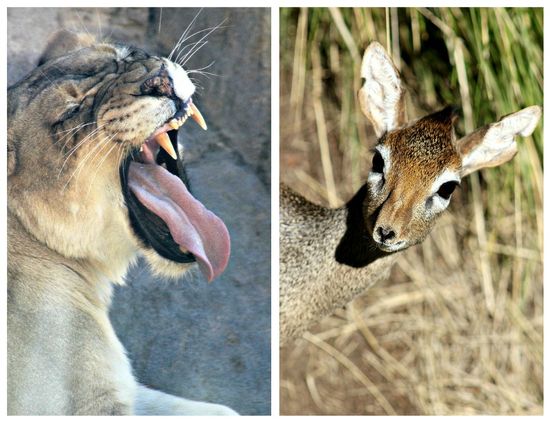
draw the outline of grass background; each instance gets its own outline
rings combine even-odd
[[[326,319],[293,344],[281,350],[280,414],[542,414],[543,410],[543,143],[541,122],[532,137],[518,139],[518,153],[511,163],[468,176],[427,241],[401,254],[389,280],[378,285]],[[375,137],[356,102],[362,53],[371,40],[377,40],[389,50],[407,86],[409,117],[418,117],[447,104],[459,104],[463,113],[456,131],[461,135],[529,105],[543,104],[543,12],[541,8],[425,9],[280,9],[280,90],[281,180],[315,202],[336,208],[349,199],[367,179]]]

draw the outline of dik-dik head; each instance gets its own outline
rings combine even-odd
[[[461,178],[478,169],[500,165],[510,160],[516,153],[517,147],[514,139],[516,135],[528,136],[534,131],[541,114],[541,108],[537,106],[529,107],[505,117],[499,121],[482,127],[460,139],[455,139],[454,124],[457,118],[456,112],[451,106],[414,121],[407,121],[405,110],[404,90],[397,70],[381,45],[374,41],[368,47],[363,58],[361,73],[364,83],[359,92],[359,100],[363,112],[371,122],[378,138],[368,179],[368,195],[364,205],[367,229],[380,249],[387,252],[395,252],[421,242],[431,229],[436,219],[448,206],[454,189],[460,184]]]

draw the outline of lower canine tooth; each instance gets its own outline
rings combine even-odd
[[[169,137],[166,132],[163,132],[155,137],[156,142],[158,143],[160,147],[164,149],[173,159],[177,160],[177,155],[171,142]]]

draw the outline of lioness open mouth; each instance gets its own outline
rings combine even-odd
[[[182,263],[197,262],[201,271],[209,281],[220,275],[227,265],[230,252],[230,243],[228,231],[221,219],[204,207],[204,205],[192,196],[187,187],[187,180],[177,145],[178,130],[190,116],[205,130],[206,124],[197,107],[189,100],[186,102],[180,101],[175,115],[155,131],[145,140],[140,149],[133,150],[121,165],[120,172],[123,190],[133,230],[147,247],[151,247],[160,255],[170,260]]]

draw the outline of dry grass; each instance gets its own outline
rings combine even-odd
[[[466,179],[463,189],[454,196],[450,213],[446,213],[425,243],[402,253],[389,281],[377,286],[325,320],[292,345],[281,350],[280,414],[543,414],[542,177],[542,124],[531,138],[520,140],[519,153],[511,163]],[[542,10],[502,9],[467,10],[461,9],[386,10],[382,9],[282,9],[281,18],[281,179],[314,201],[327,205],[342,205],[362,184],[369,169],[373,134],[358,109],[355,96],[360,84],[359,73],[360,57],[369,40],[376,39],[391,50],[409,88],[418,115],[447,103],[461,104],[464,115],[461,133],[532,104],[542,104]]]

